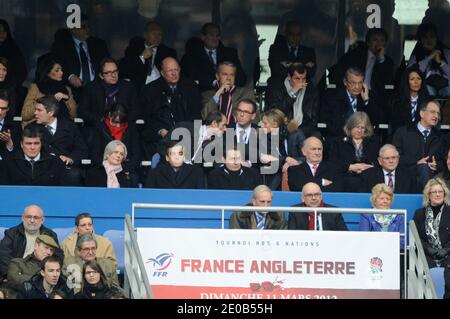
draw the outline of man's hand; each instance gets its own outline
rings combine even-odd
[[[266,154],[261,154],[260,157],[261,162],[264,164],[266,164],[270,162],[277,161],[278,159],[279,158],[272,155]]]
[[[361,96],[364,102],[367,102],[369,99],[369,89],[368,87],[364,82],[362,86]]]
[[[75,162],[72,159],[63,155],[60,155],[60,159],[63,161],[66,166],[69,166],[73,164]]]
[[[151,45],[153,46],[147,47],[145,48],[141,55],[146,60],[152,57],[153,53],[152,49],[156,46]]]
[[[322,179],[322,186],[328,186],[332,184],[333,182],[327,179]]]
[[[215,96],[219,97],[221,95],[226,92],[230,91],[233,87],[232,85],[228,84],[221,84],[219,88],[215,94]]]
[[[6,147],[11,150],[13,147],[13,142],[11,137],[11,133],[9,129],[7,131],[1,132],[0,133],[0,140],[5,143]]]
[[[363,163],[358,163],[354,164],[351,164],[349,167],[349,171],[355,172],[355,173],[359,174],[368,169],[373,167],[374,166],[369,164]]]
[[[427,156],[421,159],[417,162],[418,165],[423,164],[428,164],[427,159],[428,161],[429,156]]]
[[[164,138],[168,133],[168,130],[164,129],[162,129],[159,131],[159,135]]]
[[[436,156],[432,156],[432,162],[427,162],[428,166],[431,169],[429,170],[436,171],[437,171],[437,163],[435,157]]]
[[[316,65],[312,62],[308,62],[304,65],[309,68],[312,68]]]
[[[76,88],[78,88],[82,86],[82,82],[80,78],[76,75],[75,76],[74,74],[69,77],[69,81],[70,85]]]
[[[57,92],[54,96],[58,101],[58,102],[62,100],[68,100],[69,98],[69,96],[63,93],[59,92]]]

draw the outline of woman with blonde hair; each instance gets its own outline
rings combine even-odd
[[[445,291],[444,298],[450,298],[450,230],[450,202],[448,198],[449,190],[443,180],[439,178],[433,178],[428,181],[423,190],[423,208],[417,209],[414,216],[414,220],[419,234],[427,261],[430,268],[437,267],[445,267],[444,273],[445,283]]]

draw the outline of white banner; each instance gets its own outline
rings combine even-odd
[[[254,299],[271,298],[277,299],[344,298],[398,298],[400,285],[399,246],[399,233],[363,232],[351,232],[271,230],[176,229],[137,228],[137,237],[139,246],[155,298],[206,298]]]

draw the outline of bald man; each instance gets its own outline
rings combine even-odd
[[[313,136],[306,139],[301,150],[306,159],[305,162],[297,166],[293,166],[288,169],[288,179],[289,189],[292,191],[301,191],[304,185],[310,182],[313,182],[320,186],[323,192],[337,192],[342,191],[342,186],[341,182],[338,178],[338,172],[337,167],[330,162],[323,162],[323,146],[322,141],[318,138]]]
[[[22,215],[22,223],[9,229],[5,230],[5,235],[3,239],[0,243],[0,281],[4,279],[6,276],[10,262],[12,258],[23,258],[32,253],[34,248],[35,242],[37,237],[42,234],[47,235],[54,239],[55,242],[58,243],[57,234],[50,229],[43,226],[45,219],[43,210],[38,205],[31,205],[26,207]]]
[[[202,119],[200,114],[202,106],[201,97],[197,85],[192,80],[180,77],[180,67],[176,59],[168,57],[162,60],[161,67],[161,77],[158,79],[145,85],[141,92],[141,112],[146,126],[142,135],[145,147],[145,152],[147,156],[154,151],[151,147],[156,147],[163,137],[165,137],[170,130],[174,128],[176,123],[187,121],[192,121],[196,119]]]
[[[288,229],[299,230],[320,230],[343,231],[348,230],[341,214],[339,213],[324,213],[326,214],[317,213],[315,223],[314,220],[314,211],[310,213],[289,213],[288,222]],[[323,202],[321,188],[315,183],[310,182],[303,186],[301,195],[302,203],[293,206],[296,207],[309,207],[313,208],[322,207],[335,207]]]

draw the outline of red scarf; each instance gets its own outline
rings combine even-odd
[[[122,140],[123,135],[128,127],[128,123],[123,123],[118,127],[111,124],[109,117],[106,117],[105,119],[105,123],[109,130],[109,131],[116,141],[117,140]]]
[[[308,212],[309,220],[309,225],[308,229],[310,230],[314,230],[314,212],[310,212],[309,214]],[[323,201],[321,201],[319,207],[324,207],[324,205]],[[301,204],[302,207],[306,207],[305,203],[303,201]],[[317,218],[320,214],[318,211],[317,216]]]

